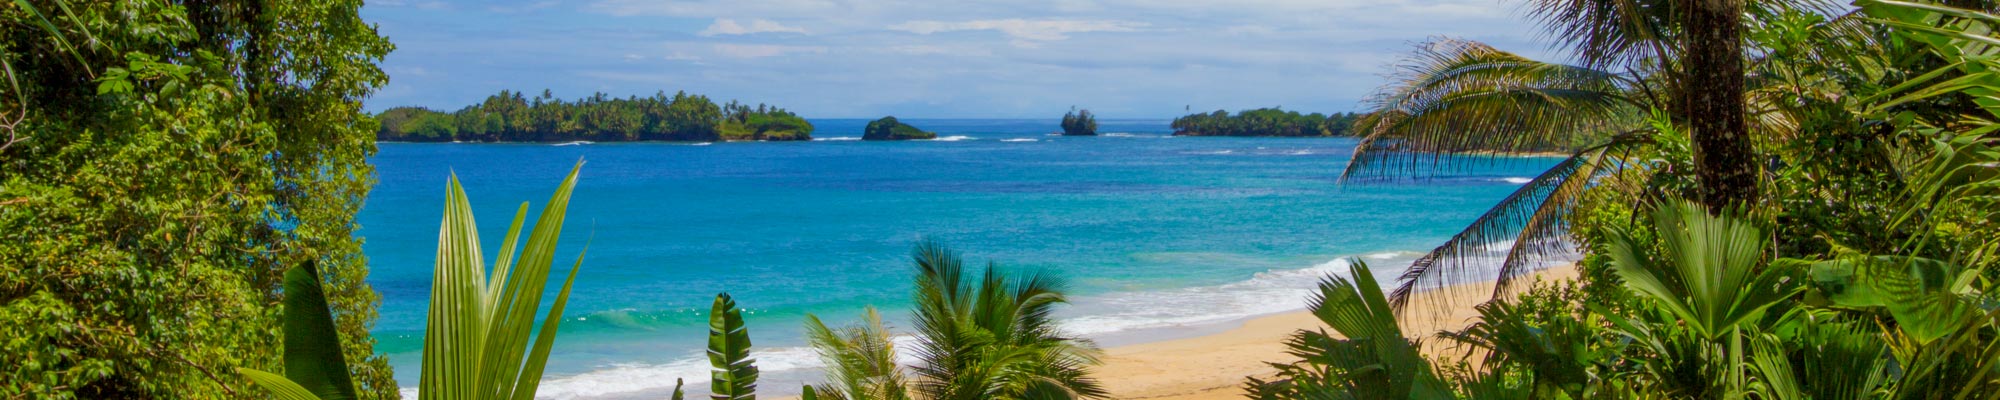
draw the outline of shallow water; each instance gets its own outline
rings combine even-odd
[[[910,247],[920,239],[937,239],[959,250],[970,264],[1053,271],[1065,276],[1077,297],[1062,315],[1069,331],[1120,343],[1188,333],[1244,317],[1301,308],[1306,290],[1322,275],[1345,270],[1343,258],[1360,257],[1388,274],[1452,234],[1554,159],[1524,159],[1485,166],[1472,173],[1398,184],[1338,185],[1336,180],[1355,142],[1350,139],[1171,137],[1165,120],[1100,121],[1102,137],[1054,137],[1055,120],[906,120],[940,135],[940,141],[858,142],[865,120],[815,120],[817,141],[760,143],[426,144],[384,143],[374,160],[380,180],[359,217],[373,271],[369,281],[383,294],[378,349],[389,354],[405,387],[416,384],[427,295],[446,178],[455,171],[473,200],[490,253],[521,201],[531,201],[534,213],[577,159],[587,160],[572,201],[558,257],[561,270],[589,243],[541,394],[553,398],[656,397],[681,376],[695,389],[706,386],[705,360],[700,359],[707,308],[716,292],[728,291],[745,309],[767,391],[783,393],[810,379],[817,363],[799,335],[805,314],[816,314],[834,323],[853,321],[867,304],[879,307],[895,326],[906,326]]]

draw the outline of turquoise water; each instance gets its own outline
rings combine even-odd
[[[1070,331],[1111,343],[1190,334],[1248,316],[1301,308],[1306,290],[1322,274],[1344,269],[1339,259],[1358,256],[1389,272],[1446,238],[1554,160],[1526,159],[1459,175],[1399,184],[1337,185],[1336,179],[1354,143],[1351,139],[1171,138],[1165,120],[1102,121],[1101,137],[1053,137],[1055,120],[910,120],[944,137],[937,141],[857,142],[864,120],[816,120],[818,142],[682,144],[383,144],[374,160],[380,180],[359,216],[374,287],[384,295],[377,334],[404,384],[414,386],[446,177],[455,171],[471,195],[488,249],[495,249],[516,206],[530,200],[535,211],[577,159],[586,159],[571,205],[557,262],[564,269],[587,242],[591,248],[579,274],[542,394],[554,398],[655,397],[679,376],[702,387],[705,312],[716,292],[729,291],[746,310],[768,390],[782,392],[812,378],[813,358],[798,334],[807,312],[834,321],[853,321],[865,305],[881,307],[893,322],[903,320],[911,273],[907,252],[919,239],[937,239],[961,251],[970,262],[1059,271],[1079,295],[1064,317]]]

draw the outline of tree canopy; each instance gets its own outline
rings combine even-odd
[[[368,331],[376,317],[378,296],[364,281],[367,271],[353,219],[374,178],[366,159],[374,152],[375,121],[361,110],[361,101],[388,80],[376,64],[394,47],[359,15],[359,0],[94,2],[26,0],[0,7],[0,57],[7,79],[0,82],[0,141],[0,272],[0,366],[0,398],[237,398],[250,395],[244,382],[229,372],[238,367],[273,369],[279,341],[280,283],[287,268],[317,264],[336,329],[362,399],[394,398],[397,389],[384,358],[374,353]]]
[[[386,141],[437,142],[459,141],[496,142],[636,141],[804,140],[809,140],[813,127],[807,120],[781,108],[760,103],[754,107],[732,101],[720,106],[705,96],[678,92],[669,97],[663,91],[649,97],[612,98],[600,92],[571,102],[556,98],[547,90],[535,97],[527,97],[521,92],[503,90],[480,103],[447,113],[415,107],[399,107],[386,110],[376,116],[382,123],[377,139]]]
[[[1070,136],[1092,136],[1096,135],[1097,123],[1092,113],[1087,109],[1081,110],[1074,110],[1066,114],[1061,121],[1061,126],[1063,131],[1063,135]]]
[[[1362,115],[1357,113],[1307,114],[1275,108],[1261,108],[1239,112],[1235,116],[1221,109],[1207,114],[1199,113],[1191,114],[1175,119],[1171,125],[1177,136],[1274,136],[1295,137],[1350,136],[1349,127]]]

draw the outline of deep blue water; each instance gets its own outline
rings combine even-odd
[[[815,120],[818,141],[697,145],[677,143],[523,144],[383,144],[374,161],[380,180],[359,216],[375,287],[384,295],[377,334],[405,387],[416,384],[426,301],[446,178],[456,172],[474,203],[488,251],[494,251],[516,207],[529,200],[533,215],[576,160],[586,160],[569,212],[555,269],[565,271],[580,249],[589,244],[542,392],[547,398],[654,396],[680,376],[701,387],[705,313],[715,293],[728,291],[746,310],[768,389],[796,388],[815,365],[798,332],[807,312],[834,321],[852,321],[867,304],[881,308],[894,321],[904,319],[910,278],[909,249],[920,239],[939,240],[961,251],[969,262],[1052,270],[1069,278],[1077,303],[1064,313],[1070,330],[1105,339],[1133,332],[1189,332],[1238,318],[1303,307],[1305,289],[1321,274],[1341,270],[1341,258],[1363,256],[1380,269],[1400,269],[1416,253],[1445,239],[1554,160],[1530,159],[1485,167],[1474,173],[1399,184],[1339,185],[1337,179],[1355,141],[1340,139],[1169,137],[1166,120],[1101,121],[1100,137],[1052,137],[1056,120],[906,120],[945,137],[945,141],[857,142],[864,120]]]

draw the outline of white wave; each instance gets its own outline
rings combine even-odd
[[[1533,181],[1533,178],[1521,177],[1507,177],[1499,179],[1501,181],[1513,184],[1525,184]]]
[[[955,141],[976,140],[976,138],[968,136],[957,135],[953,136],[944,136],[931,139],[933,141],[941,141],[948,142]]]
[[[1233,150],[1217,150],[1213,151],[1196,151],[1186,152],[1182,154],[1197,155],[1224,155],[1233,154],[1236,152]]]
[[[686,388],[692,395],[707,387],[702,383],[709,379],[710,366],[704,353],[692,353],[673,361],[661,364],[617,364],[585,373],[546,381],[542,383],[537,392],[537,399],[580,399],[612,396],[621,397],[641,397],[658,393],[660,398],[671,392],[677,378],[689,383]],[[750,356],[755,360],[761,373],[817,369],[823,365],[814,350],[804,347],[785,347],[753,351]],[[414,389],[404,388],[406,398],[413,395]]]
[[[572,146],[593,144],[595,142],[587,141],[573,141],[562,143],[552,144],[552,146]]]
[[[1004,139],[1000,140],[1002,142],[1034,142],[1039,141],[1039,139],[1029,138],[1012,138],[1008,139]]]
[[[1293,151],[1288,151],[1283,154],[1290,155],[1307,155],[1316,154],[1310,150],[1291,150]]]
[[[1076,298],[1060,323],[1067,333],[1089,336],[1098,336],[1123,331],[1201,326],[1226,322],[1248,317],[1305,309],[1308,297],[1320,279],[1330,274],[1345,276],[1348,272],[1348,259],[1342,258],[1300,269],[1272,270],[1256,274],[1249,279],[1220,285],[1149,291],[1126,292]],[[1393,276],[1415,258],[1415,253],[1401,252],[1368,254],[1377,276]]]
[[[863,139],[860,137],[826,137],[822,138],[813,138],[812,141],[857,141]]]
[[[693,143],[689,145],[696,146],[706,146],[714,144],[714,142],[699,142],[697,143]]]

